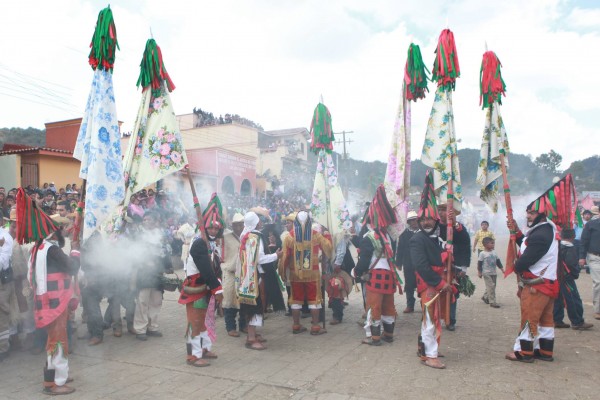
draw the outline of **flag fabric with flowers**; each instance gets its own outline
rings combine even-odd
[[[180,132],[169,93],[175,88],[164,66],[160,49],[153,39],[148,39],[141,66],[141,71],[138,84],[143,86],[142,99],[138,111],[134,127],[125,158],[125,206],[129,203],[132,194],[185,167],[187,160]]]
[[[94,77],[74,150],[73,157],[81,161],[79,177],[86,180],[86,199],[83,228],[83,238],[84,242],[107,219],[112,211],[125,197],[119,126],[117,117],[112,75],[115,60],[114,53],[118,46],[112,11],[107,7],[100,12],[92,42],[89,62],[94,70]]]

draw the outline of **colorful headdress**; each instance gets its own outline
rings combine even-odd
[[[418,218],[432,218],[436,220],[440,220],[438,209],[431,172],[429,170],[426,172],[425,183],[421,197],[420,205],[418,213]]]
[[[325,105],[321,103],[319,103],[314,111],[310,129],[311,139],[311,149],[317,154],[323,148],[327,153],[331,153],[333,148],[334,134],[332,129],[331,116],[329,111]]]
[[[225,223],[223,217],[223,212],[221,203],[219,198],[216,193],[213,193],[209,202],[206,208],[202,214],[205,228],[216,227],[220,229],[224,229]]]
[[[493,51],[486,51],[483,56],[480,72],[480,104],[484,109],[490,106],[495,102],[502,104],[501,99],[501,95],[505,94],[506,86],[501,75],[501,62]]]
[[[374,229],[378,229],[385,228],[392,224],[397,223],[396,215],[387,198],[384,185],[380,184],[377,189],[374,197],[367,211],[368,222],[372,227]]]
[[[543,194],[527,206],[527,211],[536,211],[541,214],[544,214],[558,226],[571,229],[574,227],[577,202],[577,196],[571,173],[567,175],[553,185]]]
[[[19,244],[28,243],[45,238],[58,229],[58,226],[54,223],[50,217],[37,207],[36,203],[26,194],[23,188],[19,188],[17,193],[16,206],[17,212],[16,239]]]
[[[412,101],[425,98],[425,92],[428,92],[427,81],[428,77],[427,74],[429,71],[424,64],[419,46],[411,43],[408,50],[407,59],[405,67],[404,80],[404,89],[407,100]]]
[[[445,90],[454,90],[456,80],[460,75],[460,69],[458,60],[456,47],[453,34],[449,29],[444,29],[439,36],[438,42],[432,75],[432,80],[437,82],[439,87],[443,88]]]

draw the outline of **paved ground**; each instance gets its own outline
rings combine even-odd
[[[589,275],[582,274],[578,284],[584,300],[587,322],[598,322],[591,331],[557,330],[555,361],[550,363],[519,364],[504,360],[504,353],[511,348],[518,326],[519,313],[514,276],[498,282],[498,298],[503,308],[492,309],[480,300],[485,286],[471,267],[477,288],[474,297],[459,300],[457,331],[443,331],[441,350],[446,356],[447,370],[437,371],[421,365],[415,353],[421,313],[398,316],[395,342],[376,348],[360,344],[364,331],[356,324],[361,314],[360,293],[353,293],[343,324],[328,327],[329,334],[317,337],[291,334],[291,319],[282,315],[269,314],[263,333],[268,339],[268,350],[260,352],[244,349],[244,338],[232,338],[225,335],[222,318],[218,320],[218,339],[214,350],[219,356],[208,369],[186,366],[184,341],[185,313],[173,293],[166,293],[160,324],[165,337],[141,342],[127,333],[120,339],[107,335],[103,344],[89,348],[81,339],[70,358],[71,371],[77,391],[69,398],[76,399],[214,399],[369,399],[419,398],[424,399],[574,399],[597,398],[600,391],[598,376],[600,364],[600,321],[594,321],[590,302],[591,280]],[[44,397],[40,394],[44,355],[33,356],[27,353],[16,353],[0,365],[0,398],[21,400]],[[401,312],[405,305],[404,297],[397,297],[396,306]]]

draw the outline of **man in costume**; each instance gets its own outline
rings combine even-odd
[[[557,278],[557,269],[559,249],[559,241],[557,237],[557,228],[539,207],[540,198],[527,206],[527,225],[529,229],[524,236],[514,220],[508,220],[509,231],[516,232],[517,243],[520,247],[520,255],[515,263],[515,271],[519,277],[519,284],[518,295],[520,299],[521,313],[521,330],[515,341],[513,351],[506,354],[508,360],[530,363],[537,359],[548,361],[553,361],[554,333],[554,323],[553,316],[554,300],[558,297],[559,285]]]
[[[70,258],[61,250],[65,243],[61,230],[57,230],[44,239],[38,241],[33,248],[30,260],[30,280],[34,293],[34,317],[37,328],[45,328],[48,336],[46,345],[47,357],[47,363],[44,369],[44,394],[58,395],[74,393],[75,389],[67,386],[66,383],[72,381],[69,377],[67,325],[69,314],[69,304],[74,292],[72,277],[77,274],[79,267],[79,243],[75,241],[71,244]]]
[[[179,302],[181,304],[186,304],[188,327],[186,334],[187,344],[187,364],[197,367],[202,367],[210,365],[208,359],[216,359],[217,355],[211,351],[214,337],[214,322],[215,308],[219,306],[223,299],[223,290],[219,277],[221,273],[221,259],[223,251],[222,240],[224,225],[221,202],[214,192],[202,215],[206,234],[206,240],[197,236],[192,241],[189,256],[184,266],[186,276]]]
[[[379,185],[376,194],[367,211],[367,217],[364,222],[368,229],[360,242],[358,263],[354,271],[354,276],[359,277],[365,282],[366,296],[366,307],[370,314],[370,329],[371,337],[364,340],[363,343],[380,347],[382,339],[389,343],[393,342],[393,335],[397,313],[394,304],[394,295],[399,283],[397,279],[393,257],[392,241],[386,229],[389,225],[397,222],[396,216],[387,199],[383,185]]]
[[[235,280],[236,272],[240,267],[239,251],[240,243],[240,236],[244,228],[244,218],[240,213],[236,213],[233,217],[231,226],[233,230],[224,233],[224,250],[225,256],[221,267],[223,275],[223,300],[222,304],[224,313],[225,326],[229,336],[236,337],[240,337],[240,331],[246,330],[246,320],[240,315],[239,317],[239,332],[236,328],[236,319],[240,306],[237,298]]]
[[[416,279],[415,270],[410,257],[409,241],[418,230],[417,215],[416,211],[409,211],[407,215],[407,223],[408,225],[399,237],[396,249],[395,262],[399,269],[404,271],[405,283],[404,291],[406,296],[406,307],[402,313],[414,313],[415,298],[414,294],[416,287]]]
[[[446,367],[440,362],[438,349],[441,338],[441,319],[440,293],[452,290],[452,286],[444,280],[447,254],[443,249],[443,241],[438,237],[437,230],[440,221],[431,177],[428,171],[426,176],[425,187],[423,191],[417,220],[420,230],[415,233],[409,242],[410,254],[412,264],[415,268],[417,291],[420,298],[423,311],[423,319],[418,344],[418,354],[423,363],[431,368],[442,369]]]
[[[467,229],[462,223],[457,222],[455,218],[457,214],[454,210],[447,211],[447,204],[439,204],[438,209],[440,220],[439,229],[440,227],[440,238],[445,241],[447,240],[447,221],[449,217],[453,225],[453,265],[456,276],[460,278],[466,274],[471,261],[471,240]],[[451,305],[449,321],[446,321],[446,328],[450,331],[455,331],[457,302],[459,295],[457,291],[455,300]]]
[[[271,254],[265,254],[265,247],[260,230],[262,223],[255,212],[249,211],[244,217],[244,228],[242,232],[239,253],[241,267],[236,275],[237,293],[240,304],[240,313],[246,320],[248,331],[246,348],[254,350],[263,350],[267,348],[263,344],[266,340],[256,332],[256,328],[263,325],[263,301],[268,295],[265,291],[265,284],[264,280],[265,270],[263,266],[273,263],[281,257],[282,253],[280,249]]]
[[[282,264],[286,274],[290,278],[291,290],[291,303],[293,322],[292,330],[294,334],[305,332],[307,329],[300,324],[302,304],[307,300],[312,318],[312,324],[310,332],[313,335],[319,335],[327,332],[320,324],[320,311],[322,307],[321,275],[319,257],[319,251],[323,252],[324,256],[330,259],[332,251],[331,235],[327,231],[323,235],[312,229],[312,219],[307,211],[299,211],[293,224],[294,228],[283,244]]]
[[[333,262],[333,273],[327,281],[326,291],[328,292],[329,306],[333,312],[333,318],[330,322],[330,326],[342,323],[344,307],[349,303],[345,303],[345,299],[347,299],[353,285],[352,279],[350,274],[356,265],[350,251],[351,238],[353,227],[349,230],[345,229],[338,233],[336,242],[335,255]]]

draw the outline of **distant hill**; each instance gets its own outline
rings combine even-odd
[[[589,191],[600,190],[600,156],[596,155],[597,156],[590,157],[580,161],[574,161],[571,165],[565,172],[573,175],[577,189],[580,191]]]
[[[30,127],[28,128],[0,128],[0,149],[3,147],[4,143],[8,143],[28,145],[35,147],[45,146],[46,142],[46,131]]]

